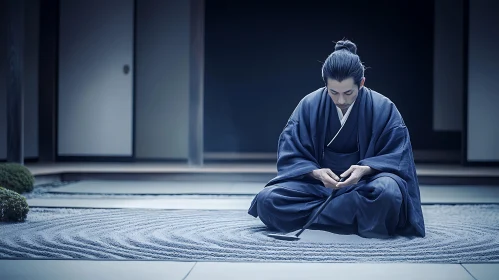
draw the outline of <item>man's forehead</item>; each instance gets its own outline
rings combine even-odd
[[[328,81],[328,88],[337,92],[344,92],[350,90],[354,87],[354,83],[352,78],[350,78],[343,80],[340,83],[338,80],[334,80],[329,78]]]

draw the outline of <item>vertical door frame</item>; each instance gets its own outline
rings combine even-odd
[[[203,127],[204,121],[203,103],[204,97],[204,84],[205,28],[205,0],[191,0],[190,5],[190,50],[189,85],[189,106],[188,161],[189,164],[198,166],[203,165],[204,161],[204,138],[204,131]]]

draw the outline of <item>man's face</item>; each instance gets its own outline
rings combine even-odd
[[[333,101],[337,107],[344,111],[348,109],[351,104],[355,101],[358,95],[359,90],[364,84],[365,78],[362,79],[358,88],[355,84],[353,78],[346,79],[341,82],[328,78],[327,83],[327,87],[329,96],[333,99]]]

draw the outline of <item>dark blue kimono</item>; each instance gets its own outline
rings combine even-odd
[[[346,123],[340,131],[341,126],[334,103],[324,87],[313,92],[304,97],[293,112],[279,138],[278,145],[277,176],[267,183],[264,189],[255,196],[248,212],[252,216],[259,217],[269,229],[281,231],[291,231],[301,228],[329,196],[334,192],[334,198],[314,222],[312,228],[327,229],[351,232],[367,237],[384,237],[397,234],[408,235],[425,236],[425,228],[420,199],[420,194],[409,134],[402,117],[396,107],[389,99],[374,91],[365,87],[360,90]],[[353,164],[370,166],[376,173],[362,178],[357,184],[334,190],[327,188],[319,181],[306,175],[316,169],[329,168],[338,176]],[[335,140],[329,143],[337,133]]]

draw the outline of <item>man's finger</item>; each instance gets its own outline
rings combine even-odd
[[[323,182],[325,186],[329,185],[333,187],[336,187],[337,182],[332,179],[333,178],[326,177]]]
[[[340,179],[334,172],[329,169],[327,169],[326,172],[330,177],[336,181],[339,181]]]
[[[345,171],[345,172],[340,175],[342,178],[349,176],[354,170],[354,167],[353,166],[349,166],[351,167]]]
[[[345,187],[343,186],[348,186],[355,182],[357,179],[357,177],[353,175],[351,176],[346,180],[342,182],[340,182],[335,186],[338,188]]]

